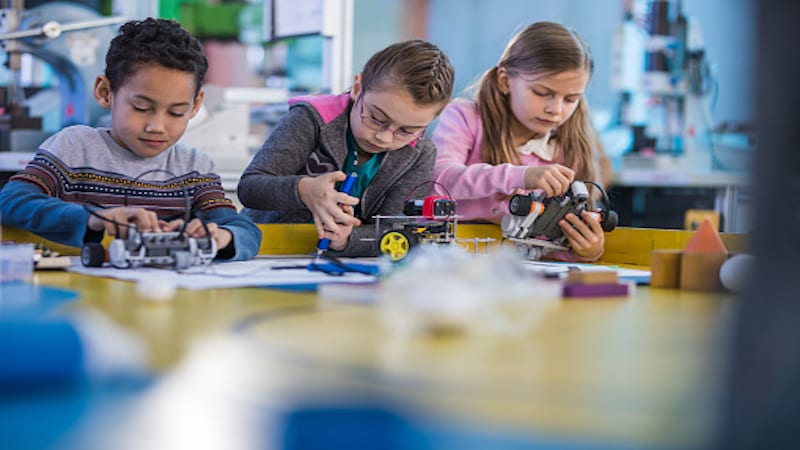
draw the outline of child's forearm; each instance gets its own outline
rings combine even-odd
[[[0,215],[3,225],[23,229],[58,243],[78,247],[83,245],[85,236],[88,230],[87,223],[89,214],[78,204],[70,203],[43,193],[39,188],[29,183],[21,181],[10,181],[0,193]]]

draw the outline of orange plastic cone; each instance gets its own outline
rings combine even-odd
[[[701,224],[687,244],[684,249],[684,253],[729,253],[719,234],[710,220],[706,218]]]
[[[723,289],[719,276],[721,266],[728,257],[728,252],[719,234],[710,220],[706,219],[698,228],[686,246],[681,261],[680,288],[686,290],[712,292],[719,291]]]

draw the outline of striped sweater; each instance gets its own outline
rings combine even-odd
[[[201,211],[203,218],[233,232],[236,252],[235,259],[246,259],[257,254],[261,233],[251,220],[237,213],[233,204],[224,194],[219,176],[214,173],[212,160],[198,150],[179,143],[154,157],[143,158],[119,146],[111,137],[107,129],[78,125],[66,128],[45,141],[25,170],[13,176],[0,193],[0,211],[2,223],[26,229],[49,239],[69,245],[80,246],[85,242],[102,239],[86,228],[88,216],[82,205],[86,203],[95,203],[105,207],[124,206],[141,207],[155,212],[162,219],[182,217],[188,205],[194,212]]]

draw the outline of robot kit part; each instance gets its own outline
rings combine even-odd
[[[429,219],[436,217],[440,217],[451,216],[455,214],[455,202],[448,197],[442,196],[429,196],[422,200],[410,200],[405,203],[403,213],[408,216],[422,216]]]
[[[191,266],[208,264],[213,260],[217,252],[215,240],[208,238],[194,238],[180,232],[163,232],[145,233],[132,229],[127,238],[123,239],[114,239],[109,246],[108,253],[108,259],[113,266],[119,268],[127,268],[145,266],[168,266],[178,270],[183,270]],[[84,246],[81,253],[81,260],[84,266],[91,267],[97,267],[102,266],[105,256],[105,251],[100,243],[89,243]]]
[[[528,195],[514,195],[509,202],[509,209],[510,215],[505,216],[502,221],[503,236],[521,239],[535,238],[540,239],[558,240],[564,237],[559,223],[566,215],[571,213],[579,216],[584,211],[589,211],[590,206],[587,185],[579,180],[572,183],[568,194],[546,198],[532,193]],[[598,186],[596,187],[602,191],[602,203],[598,217],[604,231],[609,232],[616,228],[618,220],[617,213],[610,209],[609,201],[605,192]]]

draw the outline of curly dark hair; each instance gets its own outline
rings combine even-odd
[[[126,79],[142,66],[153,64],[194,74],[196,85],[196,95],[199,91],[208,67],[208,61],[198,40],[194,37],[177,22],[171,19],[146,18],[146,19],[129,21],[120,27],[119,34],[111,42],[106,57],[105,75],[109,80],[112,91],[116,92]]]

